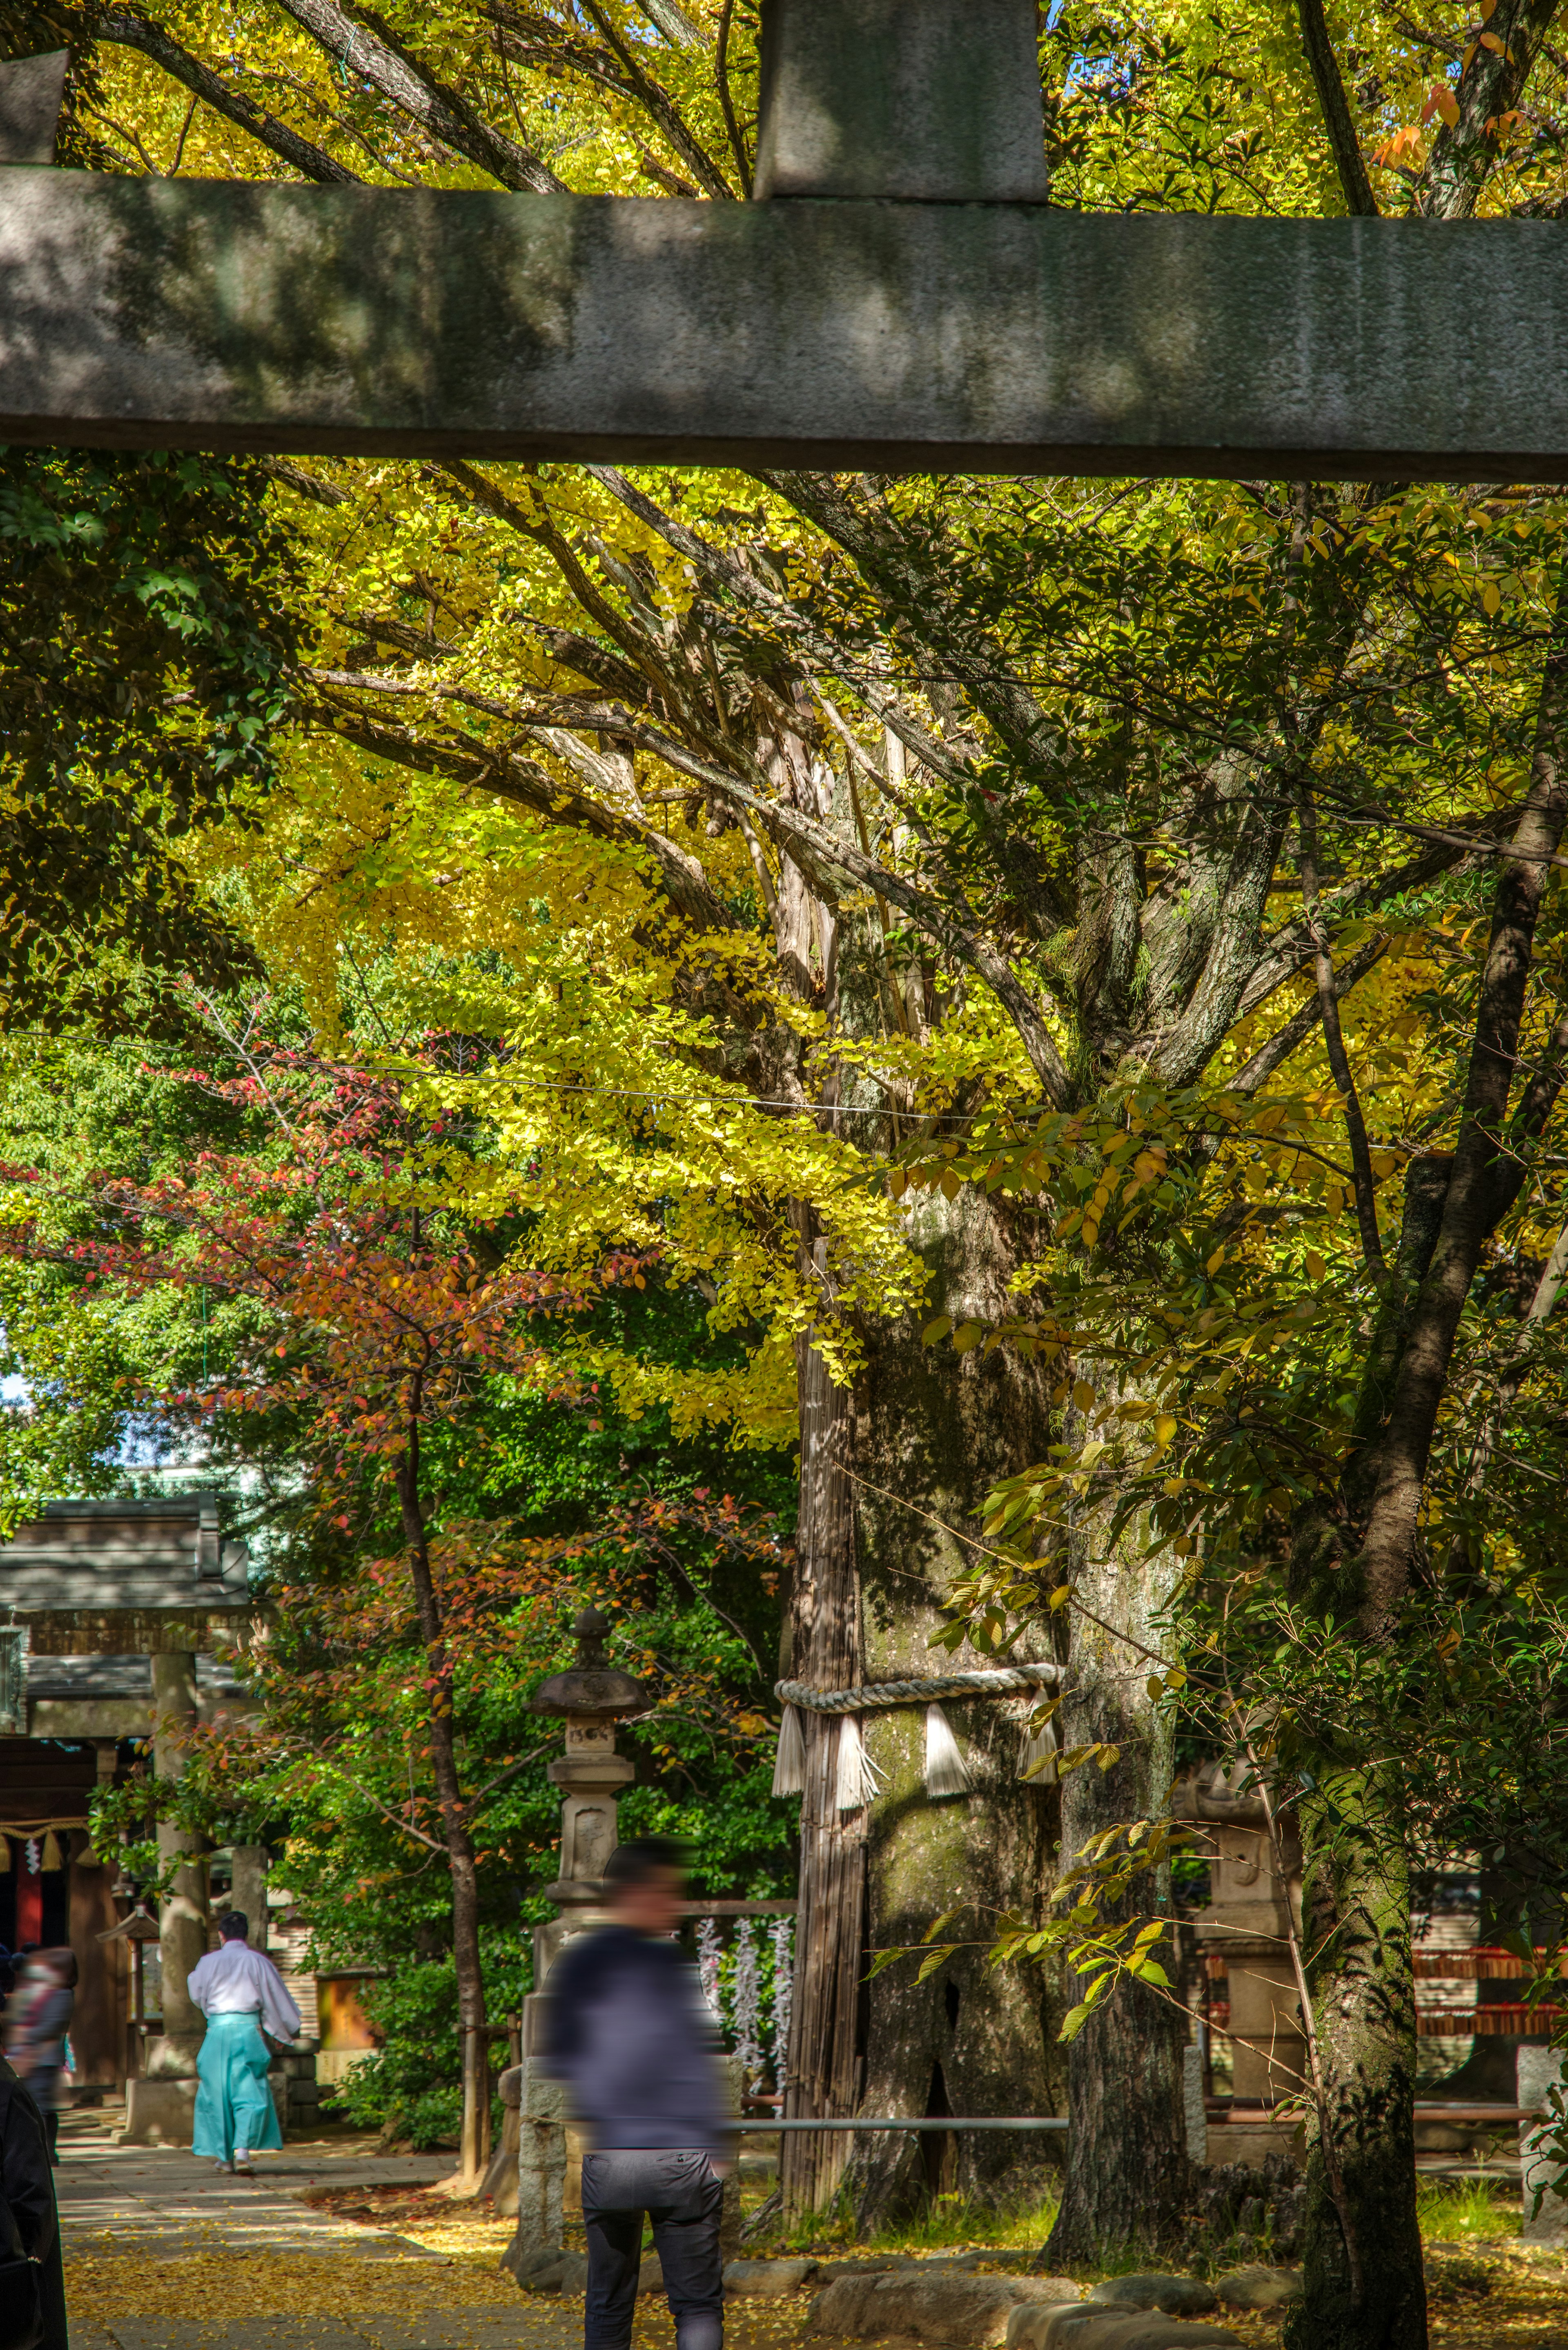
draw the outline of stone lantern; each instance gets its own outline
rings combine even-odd
[[[548,1765],[547,1777],[564,1794],[557,1880],[541,1889],[564,1913],[557,1921],[535,1930],[535,1995],[549,1964],[583,1914],[599,1903],[604,1869],[618,1843],[618,1794],[635,1778],[635,1762],[616,1752],[615,1721],[645,1708],[648,1695],[639,1682],[607,1663],[603,1644],[610,1624],[600,1611],[587,1607],[573,1621],[577,1657],[574,1667],[547,1679],[528,1702],[533,1712],[565,1718],[566,1753]]]
[[[534,1991],[524,2002],[522,2076],[517,2087],[519,2112],[518,2228],[504,2261],[520,2283],[560,2253],[564,2216],[581,2206],[575,2176],[568,2178],[566,2116],[561,2086],[538,2075],[534,2061],[541,2047],[547,1972],[565,1942],[595,1920],[601,1899],[604,1870],[618,1844],[618,1794],[635,1779],[635,1762],[616,1752],[615,1721],[647,1706],[647,1692],[638,1681],[608,1664],[602,1646],[610,1623],[599,1611],[588,1607],[574,1619],[577,1659],[572,1668],[547,1679],[529,1700],[532,1711],[565,1720],[566,1754],[549,1764],[547,1776],[564,1794],[557,1880],[541,1888],[561,1911],[556,1918],[534,1929]]]

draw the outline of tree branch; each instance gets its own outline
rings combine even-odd
[[[730,145],[744,196],[750,200],[753,190],[753,166],[747,153],[734,109],[728,71],[728,47],[732,18],[733,0],[723,0],[719,26],[715,60],[715,78]]]
[[[356,73],[443,145],[473,162],[509,189],[543,193],[567,192],[566,186],[541,160],[495,130],[461,95],[441,84],[414,59],[383,20],[366,8],[351,14],[332,0],[278,0],[278,5],[347,72]]]
[[[1321,1023],[1321,996],[1315,996],[1248,1060],[1240,1072],[1227,1083],[1227,1091],[1254,1094]],[[1385,937],[1370,942],[1349,960],[1333,981],[1335,1001],[1341,1000],[1387,953],[1392,941]]]
[[[1370,183],[1329,32],[1322,0],[1296,0],[1303,38],[1316,88],[1347,212],[1354,216],[1377,217],[1380,209]]]
[[[1304,916],[1313,938],[1318,1004],[1331,1074],[1339,1095],[1352,1161],[1354,1191],[1364,1258],[1374,1279],[1381,1284],[1386,1271],[1377,1218],[1376,1190],[1364,1118],[1342,1033],[1332,954],[1318,909],[1316,813],[1308,782],[1303,781],[1299,802],[1300,862]]]
[[[95,20],[94,36],[112,45],[140,52],[216,112],[243,130],[307,179],[319,183],[361,184],[358,175],[260,107],[185,50],[159,24],[128,10],[114,8]]]
[[[509,751],[438,744],[417,735],[410,730],[376,722],[354,703],[335,700],[328,689],[314,712],[327,728],[360,748],[419,772],[438,775],[510,801],[556,826],[585,831],[607,842],[649,853],[665,895],[678,910],[703,929],[729,931],[738,928],[737,918],[711,891],[697,862],[658,831],[565,786],[541,766]]]
[[[1559,12],[1560,0],[1500,0],[1479,39],[1471,41],[1455,93],[1459,117],[1453,126],[1441,122],[1416,191],[1415,211],[1429,218],[1454,220],[1470,217],[1501,151],[1495,126],[1500,117],[1519,107],[1526,84]]]
[[[670,97],[644,70],[618,34],[597,0],[580,0],[583,6],[618,60],[648,113],[711,198],[732,201],[734,192],[717,166],[689,129]]]
[[[1553,639],[1547,655],[1538,709],[1532,785],[1516,827],[1514,851],[1499,868],[1464,1099],[1436,1247],[1415,1306],[1376,1461],[1376,1474],[1360,1562],[1364,1581],[1362,1626],[1373,1638],[1386,1638],[1407,1589],[1431,1440],[1446,1389],[1456,1335],[1485,1242],[1492,1229],[1498,1163],[1546,877],[1568,818],[1568,573],[1566,567],[1559,587]]]

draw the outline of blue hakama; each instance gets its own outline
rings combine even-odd
[[[193,2154],[224,2163],[233,2161],[236,2147],[278,2149],[284,2144],[267,2078],[269,2056],[255,2011],[209,2015],[198,2058],[198,2090],[194,2111]]]

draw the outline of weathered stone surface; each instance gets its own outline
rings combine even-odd
[[[806,196],[940,201],[1045,201],[1049,192],[1036,49],[1037,0],[772,0],[763,16],[755,193],[760,198]]]
[[[638,2290],[639,2296],[647,2293],[663,2292],[661,2261],[657,2251],[649,2251],[643,2258],[640,2265]]]
[[[1545,480],[1568,478],[1568,244],[1557,222],[1096,215],[1028,204],[795,201],[760,204],[152,179],[17,167],[0,174],[0,442],[824,465],[838,468]]]
[[[1154,2272],[1127,2274],[1106,2279],[1096,2285],[1089,2296],[1091,2303],[1137,2311],[1157,2311],[1170,2316],[1196,2316],[1207,2314],[1218,2305],[1214,2289],[1199,2279]]]
[[[1256,2267],[1236,2271],[1217,2280],[1216,2290],[1220,2302],[1231,2307],[1247,2310],[1262,2310],[1283,2306],[1301,2298],[1303,2288],[1299,2272],[1278,2268]]]
[[[10,61],[0,71],[0,165],[52,165],[68,56],[64,50]]]
[[[587,2266],[587,2256],[578,2252],[544,2249],[514,2263],[503,2256],[503,2265],[509,2267],[518,2285],[524,2291],[576,2293],[586,2290]]]
[[[1553,2191],[1563,2168],[1556,2138],[1556,2125],[1547,2104],[1550,2090],[1564,2084],[1564,2063],[1561,2049],[1522,2044],[1517,2052],[1517,2099],[1520,2106],[1542,2114],[1541,2124],[1521,2123],[1519,2133],[1522,2201],[1521,2239],[1525,2243],[1559,2248],[1568,2242],[1568,2199]]]
[[[1091,2303],[1071,2308],[1016,2309],[1008,2331],[1009,2350],[1239,2350],[1239,2337],[1227,2329],[1173,2318],[1157,2312],[1126,2311]]]
[[[817,2280],[820,2264],[806,2259],[781,2259],[732,2260],[723,2270],[723,2284],[726,2293],[741,2296],[771,2298],[781,2297],[805,2289]]]
[[[808,2315],[807,2338],[906,2339],[961,2345],[963,2350],[976,2350],[1008,2340],[1009,2316],[1019,2307],[1078,2301],[1079,2287],[1065,2278],[913,2273],[904,2268],[884,2274],[838,2279],[815,2295]]]

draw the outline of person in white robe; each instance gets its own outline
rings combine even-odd
[[[293,2041],[300,2033],[301,2015],[271,1959],[248,1946],[248,1921],[244,1913],[231,1911],[219,1919],[220,1949],[203,1956],[188,1977],[189,1995],[208,2021],[198,2059],[198,2089],[194,2116],[193,2152],[241,2176],[254,2176],[251,2157],[258,2148],[280,2149],[283,2139],[267,2077],[269,2054],[263,2030],[280,2042]]]

